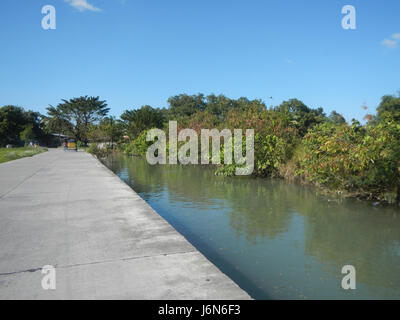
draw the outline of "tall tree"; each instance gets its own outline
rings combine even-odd
[[[344,117],[339,113],[334,110],[334,111],[331,112],[328,119],[337,124],[342,124],[346,123],[346,121]]]
[[[217,116],[220,120],[224,119],[227,114],[230,110],[243,111],[250,109],[261,111],[266,110],[265,104],[260,100],[250,100],[244,97],[242,97],[236,100],[228,98],[221,94],[217,96],[213,94],[206,96],[205,106],[205,110]]]
[[[173,96],[168,99],[169,107],[169,113],[171,120],[176,120],[180,117],[184,117],[185,116],[189,117],[194,114],[198,111],[202,111],[206,108],[206,103],[203,94],[199,93],[200,94],[194,95],[181,94],[179,95]]]
[[[123,133],[123,123],[119,120],[115,119],[115,117],[106,117],[100,121],[98,125],[91,125],[88,133],[88,137],[91,141],[100,142],[107,142],[111,143],[112,148],[114,143],[122,139]]]
[[[121,116],[121,118],[124,122],[125,127],[128,133],[132,138],[136,138],[143,130],[154,128],[162,128],[164,120],[164,112],[159,109],[155,109],[148,105],[144,105],[140,109],[132,110],[126,110]]]
[[[106,101],[99,100],[99,97],[95,97],[81,96],[81,97],[68,100],[62,100],[63,102],[54,107],[51,106],[47,108],[49,117],[47,123],[54,128],[54,125],[59,124],[61,129],[66,133],[73,135],[77,141],[81,141],[85,144],[87,144],[88,140],[87,134],[89,129],[89,126],[97,123],[106,116],[110,109],[107,106]]]
[[[7,144],[14,144],[18,145],[24,142],[28,144],[29,140],[34,140],[43,138],[42,122],[41,124],[42,117],[39,113],[31,111],[26,111],[20,107],[9,105],[0,108],[0,146],[3,146]]]
[[[382,119],[387,116],[389,116],[393,117],[396,121],[400,121],[400,91],[398,95],[399,96],[391,95],[386,95],[381,98],[381,100],[380,104],[377,109],[377,113],[378,119]]]
[[[297,99],[289,99],[291,100],[281,102],[283,103],[273,109],[279,112],[288,113],[294,126],[298,129],[301,136],[304,136],[310,128],[319,123],[323,122],[326,118],[322,108],[312,109],[307,106],[301,101]]]

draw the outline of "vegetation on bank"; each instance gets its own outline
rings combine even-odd
[[[243,129],[255,129],[254,143],[255,165],[253,175],[265,177],[278,177],[317,185],[329,191],[362,198],[393,203],[400,202],[400,95],[387,95],[382,98],[376,115],[365,115],[366,125],[353,119],[349,124],[340,113],[333,111],[328,117],[321,108],[312,109],[297,99],[290,99],[277,106],[269,107],[261,100],[250,100],[246,98],[231,99],[222,95],[195,95],[179,94],[168,99],[169,108],[157,109],[147,105],[140,108],[126,110],[119,119],[108,116],[107,104],[98,97],[81,97],[63,101],[55,107],[49,107],[47,116],[36,115],[36,119],[33,124],[26,120],[14,121],[13,111],[24,115],[25,110],[10,106],[0,108],[0,131],[2,138],[0,145],[12,140],[20,143],[32,139],[31,132],[47,134],[52,133],[63,134],[75,138],[82,147],[91,144],[86,151],[104,157],[108,152],[117,150],[130,155],[144,155],[152,142],[145,141],[147,130],[154,128],[164,129],[168,138],[168,121],[177,121],[178,129],[191,128],[200,135],[201,129]],[[226,165],[222,164],[216,168],[216,174],[229,176],[234,174],[236,164]],[[224,154],[224,145],[221,144],[221,160]],[[24,119],[28,119],[32,112],[28,112]],[[167,140],[167,152],[170,145]]]
[[[163,128],[168,138],[168,121],[177,120],[179,129],[188,128],[194,129],[200,135],[200,129],[244,129],[253,128],[255,132],[254,148],[255,152],[255,164],[254,175],[266,177],[279,177],[317,185],[328,191],[350,196],[393,203],[400,202],[400,96],[384,96],[375,115],[366,115],[367,124],[363,125],[354,119],[348,125],[342,115],[334,111],[327,117],[321,108],[313,109],[296,99],[285,101],[279,106],[269,108],[261,101],[242,98],[236,100],[221,96],[204,96],[200,94],[195,96],[181,95],[169,98],[169,109],[154,109],[148,106],[124,113],[121,124],[130,140],[118,146],[119,150],[129,155],[145,155],[148,147],[153,143],[145,140],[147,130],[154,127]],[[233,175],[235,171],[235,165],[222,165],[216,169],[216,174]],[[221,157],[223,157],[223,144],[221,144]]]
[[[0,163],[2,163],[26,157],[31,157],[33,156],[41,153],[47,151],[47,149],[42,147],[35,148],[31,147],[21,147],[19,148],[0,148]]]

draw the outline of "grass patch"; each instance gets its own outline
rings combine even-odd
[[[37,154],[47,151],[47,148],[40,147],[38,148],[26,147],[22,147],[20,148],[0,148],[0,163],[2,163],[22,158],[27,157],[31,157]]]

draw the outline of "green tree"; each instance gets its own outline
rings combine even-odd
[[[109,142],[113,148],[114,146],[114,142],[118,142],[122,138],[123,134],[123,125],[120,120],[116,120],[115,117],[106,117],[100,121],[98,125],[92,125],[89,130],[88,134],[88,138],[92,141],[97,142]]]
[[[215,115],[221,119],[225,117],[225,116],[229,110],[234,109],[238,107],[238,103],[234,100],[228,98],[223,95],[220,95],[216,96],[215,94],[211,94],[206,97],[206,104],[205,111],[214,115]]]
[[[329,120],[337,124],[345,124],[346,122],[345,118],[339,113],[334,110],[334,111],[331,112],[329,116]]]
[[[388,116],[388,115],[392,116],[395,121],[400,121],[400,91],[398,95],[399,96],[391,95],[386,95],[381,98],[381,100],[380,104],[377,109],[377,113],[378,119],[382,119]]]
[[[55,133],[67,135],[72,135],[73,133],[73,124],[67,120],[65,116],[61,110],[55,107],[51,106],[47,108],[47,112],[48,116],[45,116],[43,120],[45,127],[46,132],[51,133]]]
[[[189,117],[198,111],[202,111],[206,108],[206,103],[203,94],[200,93],[196,95],[192,95],[182,94],[171,97],[168,99],[169,107],[169,115],[172,120],[176,120],[180,117],[184,117],[185,116]]]
[[[104,101],[99,100],[99,97],[93,97],[83,96],[78,98],[74,98],[69,100],[62,100],[63,102],[54,107],[51,106],[47,108],[49,117],[47,122],[53,129],[55,125],[59,124],[61,130],[65,133],[73,135],[77,141],[81,141],[87,146],[88,138],[87,136],[90,125],[97,123],[106,116],[109,111],[109,109]]]
[[[307,106],[301,101],[297,99],[290,99],[290,100],[282,102],[282,104],[274,108],[276,111],[290,114],[291,120],[298,130],[301,136],[305,135],[309,129],[325,120],[325,116],[322,108],[312,109]]]
[[[24,129],[22,129],[25,123],[24,112],[22,108],[13,106],[5,106],[0,109],[0,145],[4,146],[7,144],[18,144],[20,140],[19,137],[19,133]]]
[[[31,111],[25,111],[23,108],[10,105],[0,108],[0,146],[4,146],[7,144],[20,144],[27,139],[40,139],[44,138],[41,121],[42,117],[39,113]]]
[[[148,105],[144,105],[140,109],[132,110],[127,110],[121,115],[121,119],[123,120],[125,128],[130,136],[134,138],[138,137],[141,132],[147,129],[154,128],[162,128],[164,121],[164,112],[159,109],[155,109]]]
[[[33,129],[33,124],[27,124],[24,129],[20,132],[20,138],[25,144],[25,145],[29,143],[31,141],[33,141],[37,139],[34,128]]]

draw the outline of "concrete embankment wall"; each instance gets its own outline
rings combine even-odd
[[[251,298],[228,277],[209,261],[129,187],[96,159],[83,152],[66,152],[59,150],[50,151],[33,157],[0,164],[0,299],[247,299]],[[56,290],[44,290],[42,286],[42,268],[46,265],[54,266],[56,271]]]

